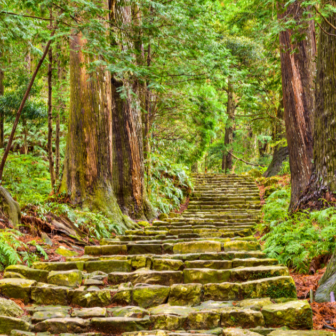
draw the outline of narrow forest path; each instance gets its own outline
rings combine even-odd
[[[296,289],[287,267],[277,265],[277,260],[266,258],[254,236],[254,227],[260,216],[260,204],[259,191],[253,180],[235,175],[208,175],[194,175],[195,190],[190,200],[189,206],[182,216],[153,221],[153,225],[143,230],[134,230],[114,239],[102,241],[101,246],[87,246],[83,257],[68,257],[66,262],[36,262],[32,268],[21,266],[11,266],[6,269],[5,279],[0,280],[0,292],[3,297],[22,300],[22,309],[7,315],[0,310],[0,334],[15,335],[34,335],[27,332],[59,334],[112,335],[125,333],[129,336],[161,335],[186,336],[194,334],[205,335],[291,335],[286,329],[298,329],[307,330],[312,328],[312,311],[307,301],[296,300]],[[20,333],[13,329],[26,331]]]

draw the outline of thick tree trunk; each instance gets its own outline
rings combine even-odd
[[[124,229],[128,227],[119,208],[113,191],[112,180],[112,132],[111,101],[111,82],[109,73],[101,69],[97,69],[95,73],[89,74],[86,70],[86,65],[90,60],[85,58],[82,50],[86,42],[80,34],[72,36],[70,40],[70,109],[66,156],[61,190],[67,191],[71,196],[72,203],[89,207],[93,210],[98,210],[110,217]]]
[[[233,88],[232,83],[230,78],[229,77],[228,84],[228,89],[227,94],[228,92],[227,112],[228,118],[226,125],[225,132],[225,137],[224,141],[225,149],[223,154],[222,165],[222,169],[226,175],[232,168],[233,164],[232,149],[229,147],[232,145],[233,141],[233,133],[235,117],[235,104],[233,96]]]
[[[335,30],[326,22],[323,19],[321,26],[317,64],[316,89],[316,106],[314,116],[314,170],[305,193],[301,198],[297,206],[299,208],[318,208],[323,207],[327,204],[323,200],[336,202],[332,195],[336,191],[336,154],[335,150],[336,136],[336,108],[335,104],[336,94],[335,90],[336,74],[336,37],[328,34],[335,34]],[[331,24],[336,25],[336,15],[334,14],[327,19]],[[336,7],[336,1],[324,1],[323,5],[330,4]]]
[[[50,48],[49,53],[48,77],[48,144],[47,142],[48,153],[49,169],[51,182],[52,192],[54,191],[55,183],[55,179],[54,162],[52,146],[52,137],[53,133],[52,122],[52,112],[53,108],[52,101],[52,73],[53,59],[52,48]]]
[[[142,121],[140,105],[140,85],[134,78],[120,78],[112,77],[112,100],[113,148],[113,184],[118,203],[123,213],[133,218],[146,219],[150,219],[154,217],[154,211],[148,199],[145,184],[144,174],[145,170],[144,163],[144,148],[142,128]],[[112,19],[121,22],[126,25],[131,25],[133,19],[137,25],[138,16],[134,17],[131,6],[119,6],[119,2],[111,2],[110,7]],[[135,43],[123,36],[117,36],[116,43],[123,49],[127,49]],[[136,41],[140,53],[141,51],[140,41]]]
[[[3,148],[4,146],[4,117],[3,113],[0,113],[0,148]],[[3,82],[4,78],[4,73],[0,66],[0,96],[3,96],[4,94],[4,86]]]
[[[286,11],[279,14],[279,19],[284,19],[286,20],[294,18],[297,22],[303,25],[301,32],[305,37],[297,42],[293,41],[293,36],[296,32],[289,30],[284,31],[280,33],[281,58],[284,111],[291,172],[291,197],[290,210],[292,210],[306,186],[309,180],[312,171],[313,163],[313,114],[315,103],[313,92],[315,71],[316,67],[314,61],[316,53],[315,26],[313,21],[305,22],[302,17],[304,11],[300,5],[300,0],[294,3],[289,5]]]

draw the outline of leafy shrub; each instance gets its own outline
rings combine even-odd
[[[10,265],[20,264],[25,263],[29,266],[31,266],[33,262],[39,260],[39,255],[45,257],[43,258],[48,259],[47,255],[42,247],[34,241],[32,241],[26,244],[20,241],[19,239],[22,235],[19,231],[11,230],[2,230],[0,233],[0,272],[6,267]],[[28,244],[36,247],[37,254],[35,253],[29,252]]]
[[[150,201],[157,210],[164,213],[168,213],[175,208],[179,207],[184,198],[183,190],[187,191],[192,188],[192,184],[188,175],[188,167],[181,164],[177,164],[162,156],[156,154],[151,157],[152,168],[150,177],[147,179]]]
[[[290,200],[290,191],[287,189],[282,189],[271,194],[268,199],[264,207],[264,222],[262,225],[262,229],[269,232],[261,238],[265,241],[264,248],[264,252],[271,258],[276,258],[281,263],[294,268],[299,272],[303,273],[307,273],[312,259],[321,255],[332,253],[335,245],[336,215],[336,209],[330,208],[319,211],[296,213],[290,216],[287,212]]]

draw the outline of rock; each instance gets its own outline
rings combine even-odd
[[[132,270],[131,261],[125,260],[111,260],[105,261],[107,260],[103,261],[96,261],[86,262],[85,265],[85,270],[89,273],[91,273],[97,271],[101,271],[106,273],[115,272],[131,272]]]
[[[25,277],[27,279],[34,280],[40,282],[47,282],[48,273],[47,271],[34,269],[28,267],[23,265],[11,265],[13,266],[8,266],[5,271],[8,272],[13,272],[18,273]]]
[[[163,305],[162,305],[155,307],[149,309],[151,315],[159,315],[164,313],[174,315],[184,316],[188,316],[191,313],[196,311],[196,309],[190,307],[176,306],[170,306],[169,304],[165,304]]]
[[[3,279],[1,280],[0,281],[0,293],[4,296],[10,298],[23,300],[24,303],[28,303],[30,301],[30,297],[31,289],[36,285],[36,281],[32,280],[18,279]]]
[[[141,307],[146,308],[154,306],[157,306],[166,302],[168,298],[170,291],[170,287],[156,285],[156,286],[134,288],[133,293],[133,302]]]
[[[262,326],[265,324],[263,316],[259,311],[249,310],[251,309],[245,309],[234,308],[230,309],[224,310],[221,313],[221,327],[232,327],[253,328],[258,326]]]
[[[260,334],[248,330],[233,328],[223,329],[223,336],[260,336]]]
[[[292,301],[285,303],[268,305],[263,307],[262,312],[267,326],[287,326],[292,329],[312,329],[313,325],[312,318],[312,310],[310,306],[307,301]]]
[[[49,309],[51,310],[39,311],[35,312],[32,317],[33,324],[34,323],[36,323],[41,322],[45,320],[56,318],[63,318],[67,317],[67,315],[68,311],[65,309]]]
[[[93,308],[88,308],[78,309],[74,309],[72,313],[71,312],[71,317],[86,318],[100,317],[104,317],[107,315],[107,311],[106,308],[95,307]]]
[[[84,262],[82,261],[78,261],[74,262],[56,262],[58,263],[52,262],[37,262],[33,263],[33,268],[35,269],[39,269],[49,271],[62,271],[77,270],[83,271],[84,267]]]
[[[151,315],[150,319],[153,325],[153,329],[162,330],[177,330],[181,328],[186,320],[186,317],[167,314],[162,314],[160,315]]]
[[[224,301],[235,300],[239,299],[242,286],[240,285],[242,284],[222,282],[224,283],[211,283],[203,285],[204,295],[204,300]]]
[[[200,304],[201,300],[202,292],[202,286],[203,285],[199,284],[189,283],[191,284],[177,284],[172,286],[171,289],[168,302],[171,306],[195,306],[199,304]]]
[[[13,330],[28,331],[30,330],[30,324],[20,319],[12,317],[0,316],[0,334],[4,334],[7,335],[11,334],[12,329]]]
[[[169,216],[167,214],[163,213],[159,215],[158,218],[161,222],[162,221],[168,218]]]
[[[238,269],[235,269],[231,271],[230,280],[233,282],[240,282],[259,279],[276,277],[283,276],[288,276],[289,274],[288,268],[283,266],[258,266],[256,267],[246,267]]]
[[[125,245],[103,245],[101,246],[86,246],[85,249],[85,254],[88,255],[98,256],[101,255],[123,255],[127,253],[127,246]]]
[[[145,331],[127,332],[122,334],[122,336],[168,336],[168,331],[160,330],[143,330]]]
[[[125,305],[131,304],[132,300],[132,294],[133,290],[129,289],[125,289],[127,290],[120,290],[117,292],[113,294],[112,300],[111,302],[115,304],[121,305]]]
[[[118,334],[126,332],[149,329],[150,324],[150,320],[148,317],[140,319],[135,318],[123,317],[113,317],[109,318],[93,318],[91,321],[91,326],[94,330],[101,331],[108,334]]]
[[[231,241],[225,242],[223,243],[224,249],[224,251],[257,251],[261,249],[260,245],[258,242],[248,241],[239,241],[235,240],[237,241]]]
[[[81,285],[82,281],[82,272],[78,270],[73,270],[69,271],[51,271],[49,274],[48,279],[48,283],[53,284],[58,286],[75,287]]]
[[[331,332],[320,330],[303,331],[299,330],[283,330],[279,329],[270,333],[269,336],[332,336],[336,335],[332,332]]]
[[[294,281],[290,276],[283,276],[281,277],[277,277],[252,281],[245,282],[241,284],[242,288],[242,296],[247,299],[250,298],[255,298],[270,297],[271,299],[280,298],[297,298],[296,289]]]
[[[59,247],[59,248],[55,250],[55,254],[56,253],[60,255],[66,257],[70,257],[77,256],[78,254],[77,252],[69,250],[62,246]]]
[[[249,176],[256,178],[262,177],[262,172],[261,172],[257,169],[251,169],[248,173]]]
[[[249,299],[235,302],[237,307],[254,309],[255,310],[259,310],[263,308],[265,306],[273,304],[273,302],[269,299],[271,298],[262,298],[258,299]]]
[[[168,216],[170,217],[168,218],[176,218],[180,217],[180,214],[178,213],[170,212]]]
[[[137,222],[137,224],[143,227],[150,227],[151,225],[149,222],[145,221],[141,221]]]
[[[215,283],[221,283],[226,281],[229,280],[231,274],[231,270],[223,270],[201,269],[186,269],[183,271],[184,277],[184,283],[198,283],[202,284]]]
[[[131,265],[133,269],[147,268],[151,270],[152,260],[150,257],[146,256],[133,256],[131,259]]]
[[[108,279],[109,283],[113,285],[117,284],[122,283],[132,282],[133,285],[138,283],[147,284],[153,284],[169,286],[176,283],[183,283],[183,273],[179,271],[159,271],[143,270],[139,270],[131,273],[125,273],[119,272],[121,273],[114,272],[109,274]]]
[[[10,194],[4,187],[0,186],[0,209],[3,214],[9,219],[9,223],[15,228],[20,224],[21,216],[20,207],[19,203],[14,200]]]
[[[182,269],[183,269],[184,264],[181,260],[167,259],[153,259],[152,264],[152,269],[158,271],[169,270],[174,271],[178,271]]]
[[[204,311],[200,312],[193,312],[188,315],[187,322],[187,328],[192,330],[213,329],[219,327],[221,318],[221,314],[219,312],[211,311]]]
[[[210,241],[196,241],[192,242],[188,242],[180,243],[175,244],[173,250],[175,255],[176,254],[199,253],[206,252],[220,252],[221,250],[221,244],[220,242]]]
[[[24,312],[23,311],[16,303],[10,300],[4,299],[5,298],[0,298],[0,316],[15,317],[17,318],[18,317],[22,316]]]
[[[125,306],[127,307],[118,308],[120,307],[112,308],[108,309],[109,316],[114,317],[128,317],[139,318],[143,318],[149,315],[149,312],[143,308],[131,306]]]
[[[90,308],[93,307],[105,307],[111,304],[111,294],[109,290],[86,291],[78,289],[71,292],[71,304],[76,305],[82,307]]]
[[[12,330],[10,335],[13,336],[35,336],[35,333],[30,332],[26,331],[14,330]]]
[[[7,270],[4,274],[4,278],[6,279],[13,278],[26,279],[23,275],[18,273],[12,272],[7,272]]]
[[[31,298],[36,304],[53,305],[51,304],[58,305],[68,305],[69,289],[70,288],[64,287],[51,286],[46,284],[44,285],[39,285],[35,287],[32,288],[31,294]]]
[[[41,237],[45,244],[51,247],[53,244],[53,242],[48,235],[44,232],[42,232]]]
[[[330,302],[330,293],[332,292],[336,293],[336,272],[335,274],[331,275],[326,281],[321,284],[320,285],[317,290],[315,296],[315,301],[320,303],[323,302]]]
[[[90,322],[86,320],[78,318],[54,318],[56,319],[51,319],[43,321],[35,325],[33,329],[36,332],[44,332],[48,331],[53,334],[70,333],[80,333],[87,332],[90,326]]]

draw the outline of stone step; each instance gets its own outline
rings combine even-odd
[[[98,336],[97,332],[110,335],[121,334],[125,336],[160,336],[215,335],[234,336],[251,335],[259,335],[246,329],[253,329],[257,331],[270,329],[274,331],[270,335],[292,335],[291,330],[284,334],[272,328],[278,324],[293,329],[309,329],[313,326],[309,318],[312,316],[312,310],[306,301],[291,300],[285,303],[273,303],[268,297],[258,300],[247,300],[239,302],[224,302],[220,303],[206,302],[194,307],[184,307],[165,304],[148,309],[142,309],[135,306],[109,308],[73,309],[69,307],[46,307],[42,310],[31,310],[31,317],[32,325],[22,319],[2,316],[0,318],[0,332],[9,335],[30,335],[29,330],[39,333],[46,333],[50,335],[60,335],[81,334]],[[13,334],[16,327],[20,332]],[[301,335],[297,330],[293,335]],[[65,317],[47,317],[60,315]],[[37,321],[33,316],[38,316]],[[302,335],[310,335],[303,332]]]
[[[130,282],[134,285],[139,284],[146,284],[170,286],[174,284],[181,284],[198,283],[203,284],[229,282],[241,282],[266,278],[285,276],[289,275],[287,267],[281,266],[259,266],[255,267],[249,267],[234,269],[227,269],[223,270],[213,269],[185,269],[182,271],[164,271],[140,270],[133,272],[115,272],[109,273],[108,282],[112,285],[117,285],[121,283],[126,283]]]
[[[203,229],[222,228],[222,229],[229,228],[252,228],[256,225],[254,224],[227,224],[223,223],[203,224],[196,224],[192,225],[188,223],[182,223],[177,225],[164,222],[162,222],[150,227],[150,230],[157,231],[164,230],[185,229]]]

